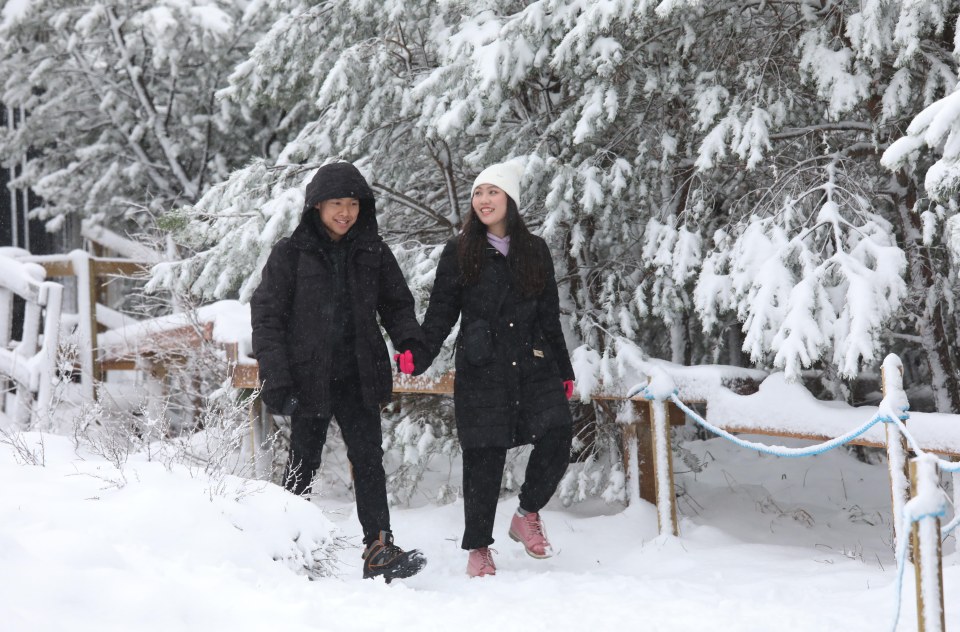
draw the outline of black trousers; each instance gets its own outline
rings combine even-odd
[[[331,381],[331,391],[333,415],[340,427],[347,449],[347,456],[352,466],[358,517],[362,527],[365,545],[377,539],[380,531],[390,531],[390,523],[383,458],[381,421],[379,411],[367,408],[362,401],[358,379],[355,376]],[[290,453],[283,484],[291,492],[302,495],[308,491],[314,474],[320,466],[322,453],[331,417],[301,416],[294,414],[291,418]]]
[[[461,546],[467,550],[489,546],[494,542],[493,529],[506,457],[507,448],[492,448],[463,449],[463,486],[465,521],[465,528]],[[552,496],[566,471],[569,461],[573,430],[568,426],[551,430],[534,443],[519,496],[520,507],[529,512],[539,512]]]

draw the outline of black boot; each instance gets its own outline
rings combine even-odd
[[[394,544],[392,533],[388,531],[381,531],[378,539],[368,544],[362,555],[364,561],[363,568],[363,578],[372,578],[383,575],[386,583],[390,583],[395,578],[406,578],[416,574],[426,565],[426,559],[418,549],[406,552]]]

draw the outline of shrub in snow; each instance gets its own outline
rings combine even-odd
[[[440,504],[452,503],[459,495],[461,488],[453,483],[460,480],[459,463],[456,459],[460,452],[452,415],[452,401],[448,398],[423,398],[435,402],[421,402],[418,397],[401,397],[399,411],[385,413],[383,449],[385,453],[385,467],[387,471],[388,498],[392,504],[409,504],[419,492],[433,495],[427,500]]]

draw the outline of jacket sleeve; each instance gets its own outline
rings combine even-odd
[[[459,278],[459,266],[457,258],[457,239],[453,238],[447,242],[440,257],[430,298],[423,324],[423,330],[426,337],[428,361],[423,364],[417,363],[417,373],[427,368],[440,352],[444,342],[460,316],[461,306],[461,296]]]
[[[565,380],[574,380],[575,376],[569,356],[560,322],[560,312],[558,290],[552,257],[546,242],[541,241],[541,255],[546,274],[545,285],[537,304],[539,323],[547,343],[553,352],[561,377]]]
[[[275,245],[262,271],[260,284],[254,292],[251,301],[252,347],[259,366],[259,377],[262,385],[268,389],[293,387],[286,341],[296,283],[296,251],[285,238]]]
[[[424,339],[415,311],[415,301],[393,252],[381,241],[382,252],[377,310],[383,325],[398,351],[402,343],[409,342],[423,343]]]

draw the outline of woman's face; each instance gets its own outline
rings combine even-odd
[[[502,189],[490,184],[480,184],[474,191],[472,201],[472,207],[479,220],[486,226],[488,231],[500,237],[506,236],[507,218],[507,195]]]
[[[356,222],[360,208],[359,200],[355,198],[335,198],[322,201],[316,205],[321,217],[322,222],[332,240],[337,241],[343,237]]]

